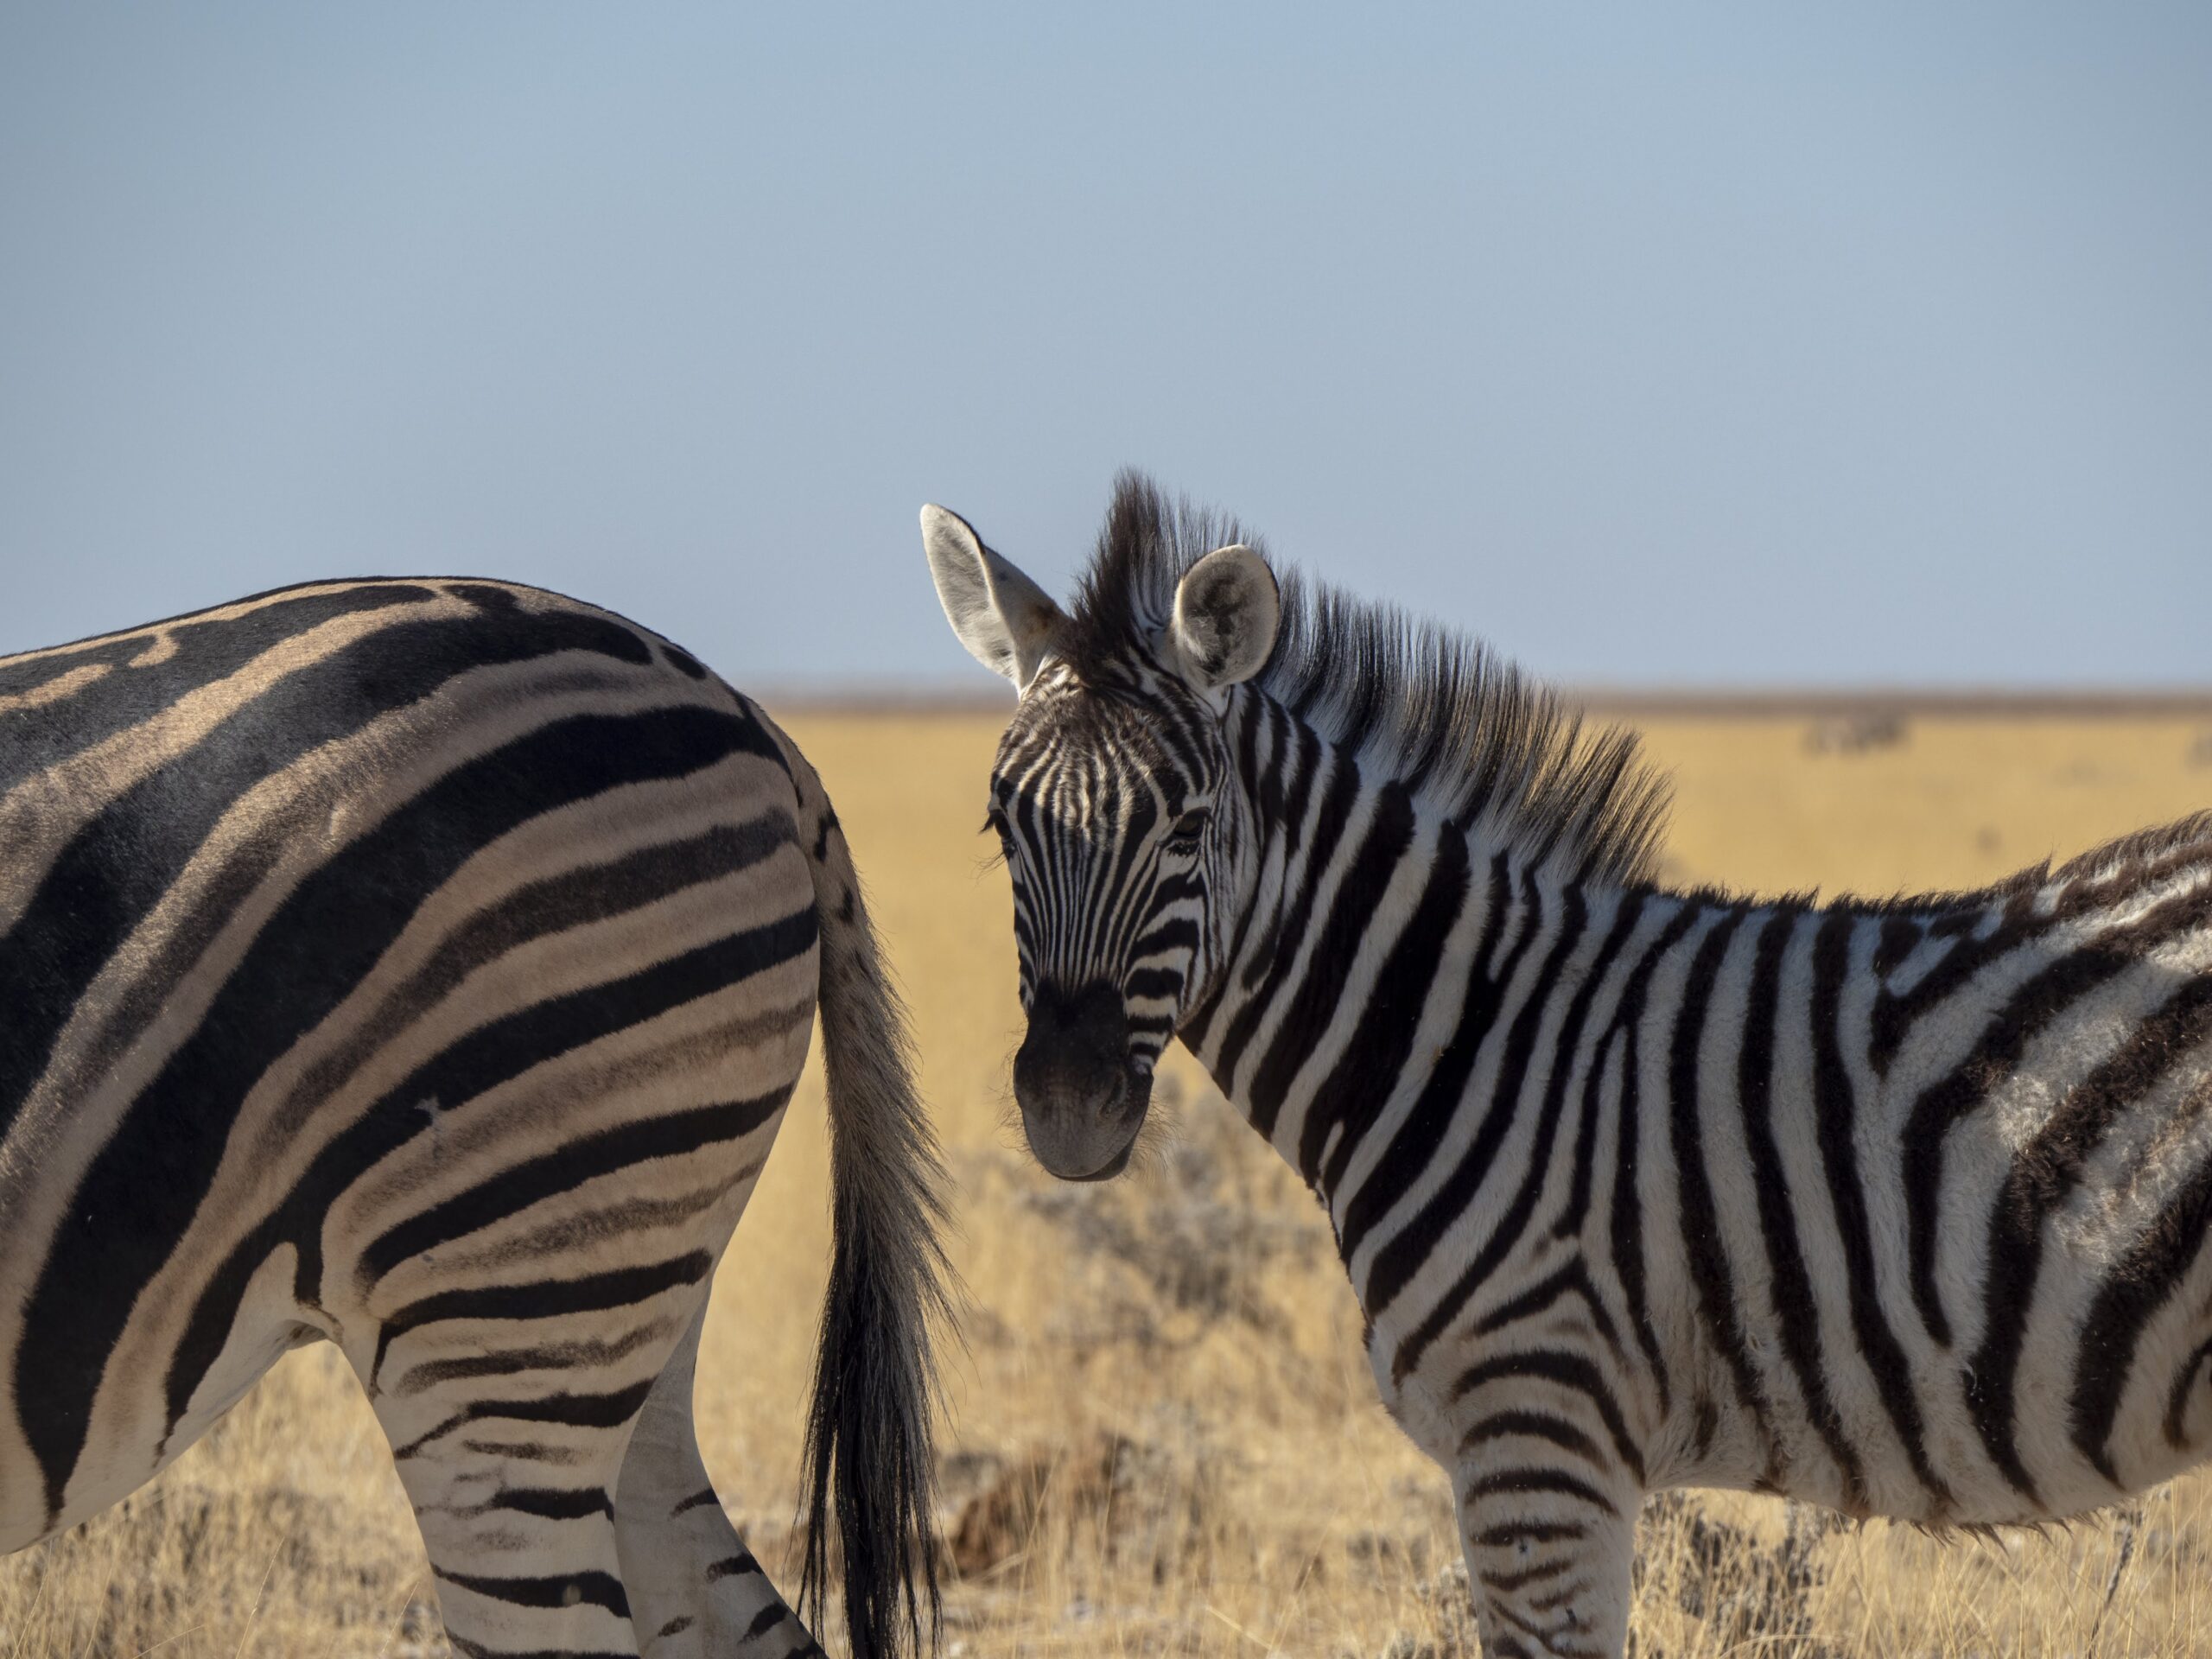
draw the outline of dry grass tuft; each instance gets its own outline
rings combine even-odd
[[[848,823],[918,1019],[928,1091],[955,1158],[972,1317],[945,1437],[944,1527],[958,1573],[948,1599],[947,1659],[1051,1656],[1466,1659],[1475,1652],[1446,1484],[1381,1413],[1357,1343],[1358,1319],[1318,1210],[1294,1176],[1185,1069],[1162,1080],[1179,1128],[1131,1179],[1097,1189],[1059,1186],[1039,1173],[1004,1127],[1004,1064],[1018,1026],[1006,883],[974,833],[996,724],[980,719],[847,715],[791,720]],[[335,1352],[293,1354],[238,1411],[145,1493],[67,1536],[0,1563],[0,1659],[440,1655],[426,1567],[376,1425]],[[1879,1524],[1852,1529],[1770,1501],[1729,1496],[1655,1499],[1645,1517],[1634,1636],[1642,1659],[2126,1656],[2177,1659],[2212,1648],[2212,1478],[2199,1476],[2153,1493],[2126,1522],[1944,1541]],[[1763,890],[1961,887],[2208,804],[2201,722],[2180,717],[2023,721],[1916,715],[1902,742],[1808,741],[1802,718],[1662,720],[1649,726],[1652,750],[1679,778],[1669,874]],[[720,1282],[702,1355],[696,1409],[711,1471],[755,1551],[789,1583],[803,1395],[828,1251],[819,1071],[810,1071]]]

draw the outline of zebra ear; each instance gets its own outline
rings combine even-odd
[[[983,544],[971,527],[957,514],[929,504],[921,509],[920,522],[925,551],[940,601],[957,636],[978,661],[1025,691],[1058,636],[1066,619],[1051,598],[1022,572]]]
[[[1182,578],[1176,591],[1173,615],[1167,634],[1182,675],[1198,690],[1213,690],[1246,680],[1263,668],[1274,647],[1280,621],[1280,601],[1276,580],[1258,551],[1242,543],[1218,548],[1198,561]]]

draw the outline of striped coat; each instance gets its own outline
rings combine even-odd
[[[761,1170],[820,1013],[830,1065],[838,1243],[812,1421],[813,1574],[822,1579],[831,1512],[843,1525],[847,1607],[857,1652],[892,1652],[934,1593],[926,1530],[930,1393],[926,1325],[937,1305],[935,1161],[843,836],[814,772],[765,715],[679,649],[625,620],[559,596],[494,582],[429,580],[320,582],[0,664],[0,1549],[24,1546],[115,1503],[191,1444],[289,1347],[337,1343],[372,1398],[428,1545],[450,1636],[461,1653],[782,1654],[817,1649],[722,1516],[690,1431],[690,1378],[710,1275]]]

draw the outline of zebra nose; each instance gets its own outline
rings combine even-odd
[[[1150,1092],[1133,1073],[1128,1056],[1128,1027],[1122,997],[1114,986],[1095,982],[1073,991],[1054,985],[1039,985],[1031,997],[1027,1033],[1014,1063],[1014,1086],[1028,1141],[1041,1166],[1057,1177],[1078,1179],[1119,1173],[1141,1122]]]

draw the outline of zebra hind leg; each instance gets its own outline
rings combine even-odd
[[[635,1659],[639,1654],[616,1535],[615,1496],[632,1425],[652,1381],[605,1392],[603,1378],[541,1376],[531,1394],[458,1395],[451,1388],[411,1389],[403,1383],[374,1400],[428,1554],[442,1618],[454,1652],[467,1659],[506,1655],[588,1656],[590,1659]]]
[[[645,1403],[622,1465],[614,1504],[616,1541],[640,1649],[647,1659],[694,1659],[694,1656],[742,1656],[744,1659],[822,1659],[822,1649],[779,1594],[728,1522],[702,1462],[694,1432],[692,1398],[696,1356],[704,1315],[702,1308]]]
[[[446,1630],[458,1656],[560,1655],[585,1659],[733,1653],[764,1659],[800,1644],[751,1647],[705,1634],[687,1646],[677,1605],[686,1578],[704,1581],[717,1562],[738,1553],[717,1505],[711,1511],[723,1537],[688,1512],[643,1548],[623,1535],[622,1496],[638,1486],[632,1471],[663,1465],[672,1402],[688,1447],[691,1364],[705,1300],[702,1286],[626,1335],[567,1332],[565,1339],[516,1344],[510,1323],[447,1319],[411,1331],[365,1372],[429,1556]],[[704,1488],[702,1472],[684,1491]]]
[[[623,1387],[596,1364],[574,1373],[533,1369],[525,1392],[511,1370],[493,1370],[477,1351],[386,1366],[375,1402],[429,1557],[444,1623],[457,1655],[560,1655],[582,1659],[694,1659],[695,1655],[774,1659],[821,1653],[739,1540],[715,1499],[696,1449],[690,1412],[696,1351],[705,1311],[702,1296],[655,1370]],[[557,1363],[564,1352],[557,1344],[527,1357]]]

